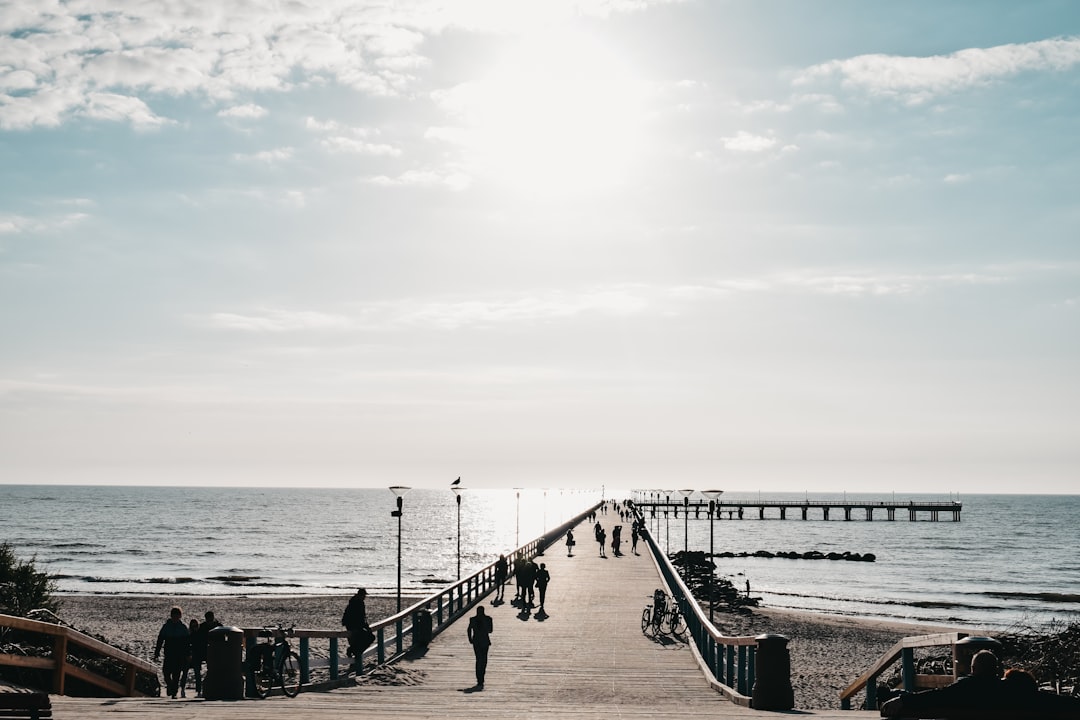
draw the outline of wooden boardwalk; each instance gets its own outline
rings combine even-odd
[[[523,613],[509,602],[493,606],[490,596],[482,602],[495,623],[485,691],[467,692],[475,683],[473,654],[465,636],[467,623],[464,618],[436,637],[423,657],[403,660],[397,666],[403,678],[416,683],[407,685],[359,685],[326,692],[306,692],[294,699],[274,696],[266,700],[219,701],[124,698],[107,700],[53,697],[55,718],[138,720],[144,718],[257,720],[295,718],[371,718],[376,720],[435,718],[596,718],[605,720],[659,718],[745,718],[784,714],[756,711],[731,703],[707,684],[690,647],[677,641],[658,642],[645,637],[640,630],[640,613],[662,581],[644,546],[640,555],[600,558],[590,527],[583,525],[574,533],[579,540],[574,557],[566,557],[565,545],[556,545],[536,561],[546,563],[552,577],[545,608],[547,617]],[[851,720],[879,716],[876,712],[844,711],[791,711],[800,716]],[[618,518],[610,513],[599,518],[608,531]],[[513,599],[513,585],[507,586],[507,601]]]

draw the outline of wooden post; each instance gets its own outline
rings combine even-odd
[[[339,670],[339,656],[338,637],[330,637],[329,662],[329,668],[330,678],[335,681],[338,678]]]
[[[53,659],[54,663],[53,676],[53,694],[63,695],[65,687],[67,636],[66,634],[56,634],[53,640]]]
[[[299,644],[301,682],[305,684],[310,682],[309,662],[310,660],[310,639],[307,637],[300,637]]]
[[[137,674],[135,666],[129,664],[125,666],[125,689],[126,695],[130,697],[135,695],[135,686]]]
[[[901,651],[902,686],[904,690],[911,692],[916,691],[915,682],[915,674],[916,676],[913,648],[905,647]],[[874,706],[867,709],[876,709]]]

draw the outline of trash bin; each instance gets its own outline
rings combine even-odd
[[[243,665],[244,632],[238,627],[218,626],[207,633],[206,675],[203,682],[203,695],[206,700],[239,700],[244,698],[245,679]]]
[[[752,691],[752,708],[756,710],[767,710],[780,711],[789,710],[794,707],[794,694],[790,679],[790,655],[787,645],[789,640],[785,636],[776,634],[765,634],[756,637],[757,645],[755,661],[755,681]]]
[[[428,647],[432,638],[433,629],[431,612],[426,609],[420,609],[415,611],[413,616],[412,645],[414,649],[422,649]]]

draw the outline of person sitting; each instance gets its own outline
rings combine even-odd
[[[919,716],[922,711],[957,709],[991,709],[999,706],[1003,698],[1005,689],[1002,685],[1000,664],[996,655],[987,649],[976,653],[972,658],[970,675],[961,677],[946,687],[913,693],[902,692],[899,696],[888,701],[881,707],[880,712],[883,717],[896,717]]]

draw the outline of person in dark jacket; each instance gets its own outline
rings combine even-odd
[[[354,667],[357,674],[361,673],[363,669],[363,653],[374,639],[374,634],[368,623],[366,615],[366,588],[359,588],[355,594],[350,600],[342,616],[341,623],[350,632],[347,655],[354,658]]]
[[[505,584],[508,578],[508,563],[505,555],[501,554],[495,564],[494,572],[495,572],[496,595],[493,601],[500,603],[504,601]]]
[[[216,619],[213,611],[205,611],[204,620],[198,627],[198,631],[191,637],[191,667],[193,672],[197,696],[202,698],[202,666],[206,660],[208,644],[208,633],[222,624]]]
[[[490,636],[493,631],[493,623],[491,618],[486,615],[483,605],[477,607],[476,613],[469,621],[467,632],[468,639],[473,648],[475,656],[475,665],[476,683],[475,690],[483,690],[484,686],[489,650],[491,643]]]
[[[158,661],[164,648],[164,660],[162,664],[162,670],[166,683],[167,693],[170,697],[175,699],[179,690],[180,680],[184,670],[188,665],[190,654],[190,634],[188,628],[182,620],[182,608],[173,606],[170,611],[170,618],[161,628],[157,637],[154,654],[154,661]]]
[[[546,563],[540,563],[536,575],[535,581],[539,597],[539,610],[543,613],[545,603],[547,586],[550,581],[550,574],[546,567]]]

